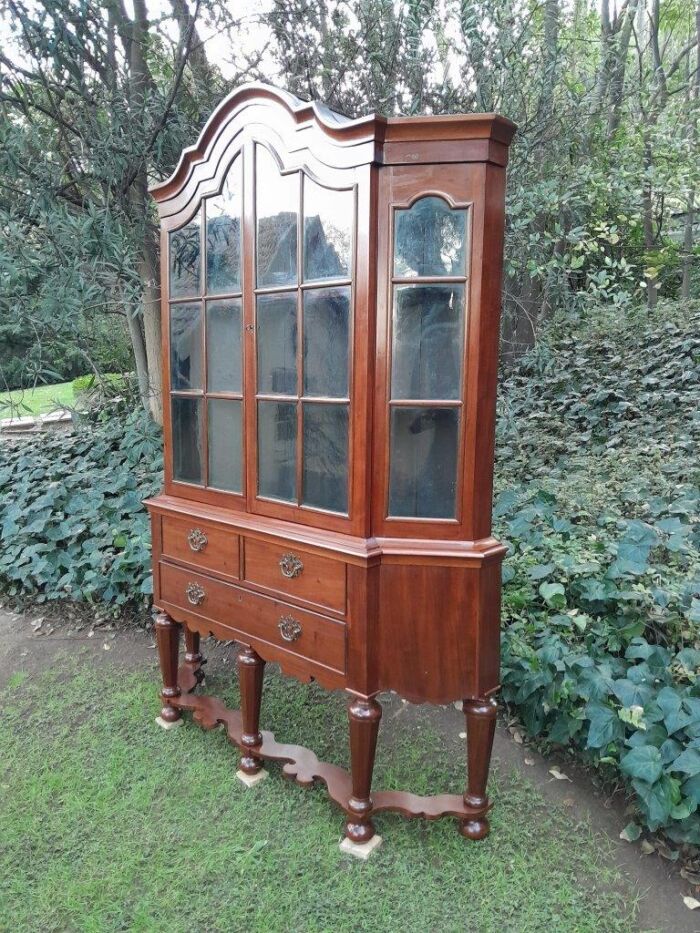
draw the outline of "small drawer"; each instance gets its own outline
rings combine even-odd
[[[240,587],[161,562],[160,567],[161,602],[192,612],[227,627],[343,673],[345,669],[345,626],[343,622],[331,620]]]
[[[346,568],[343,563],[303,551],[293,546],[269,544],[247,537],[244,543],[244,580],[291,597],[340,612],[345,614],[346,594]]]
[[[169,516],[162,516],[162,536],[161,551],[164,556],[237,579],[239,578],[239,536],[219,526],[206,523],[194,518],[177,518]]]

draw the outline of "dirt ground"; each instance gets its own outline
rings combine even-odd
[[[493,755],[505,771],[517,770],[535,784],[546,800],[569,811],[573,826],[584,818],[613,841],[614,858],[621,873],[633,882],[640,895],[638,930],[671,931],[678,933],[700,933],[700,909],[692,913],[683,903],[683,895],[698,895],[679,875],[677,866],[655,854],[643,856],[639,843],[631,844],[620,840],[619,833],[629,820],[624,811],[624,801],[612,799],[594,785],[591,775],[567,762],[547,760],[525,744],[517,744],[506,727],[498,726]],[[54,617],[37,625],[41,613],[19,614],[0,609],[0,690],[12,674],[21,671],[36,673],[50,667],[58,656],[75,651],[90,659],[91,664],[119,666],[129,669],[152,667],[154,671],[154,693],[157,689],[155,645],[150,632],[137,628],[130,629],[98,627],[90,637],[91,626]],[[454,707],[432,709],[432,726],[448,735],[464,730],[463,717]],[[385,724],[393,716],[412,717],[412,707],[393,696],[382,695]],[[210,641],[205,648],[211,663],[233,664],[233,646]],[[549,771],[553,766],[570,779],[557,779]],[[144,715],[151,716],[152,710],[145,710]]]

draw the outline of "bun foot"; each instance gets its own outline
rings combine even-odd
[[[375,835],[376,830],[372,822],[354,823],[348,821],[345,826],[345,838],[356,844],[364,844],[370,841]]]
[[[485,817],[475,819],[465,819],[460,822],[459,829],[460,834],[466,838],[474,840],[480,840],[484,838],[489,834],[490,826],[488,819]]]

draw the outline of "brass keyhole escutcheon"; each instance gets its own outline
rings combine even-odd
[[[208,541],[207,535],[200,528],[195,528],[190,531],[187,538],[190,549],[194,552],[201,552],[206,548]]]
[[[292,553],[284,553],[280,560],[279,564],[282,575],[286,578],[291,579],[298,577],[303,572],[303,561]]]
[[[196,606],[201,604],[204,600],[206,595],[204,588],[196,583],[189,583],[186,587],[186,596],[189,603]]]
[[[302,627],[299,621],[290,616],[283,616],[278,623],[278,628],[283,639],[288,642],[294,642],[302,635]]]

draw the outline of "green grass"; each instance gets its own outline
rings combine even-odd
[[[309,791],[287,782],[274,765],[269,780],[249,791],[235,779],[235,753],[220,730],[206,734],[193,725],[165,733],[154,725],[156,672],[124,673],[75,661],[56,665],[55,672],[13,679],[0,700],[0,790],[2,794],[0,861],[0,928],[16,931],[268,931],[447,933],[633,930],[635,891],[611,870],[610,843],[563,812],[547,809],[535,788],[513,775],[497,773],[491,785],[495,801],[492,835],[482,843],[464,842],[450,819],[429,823],[385,815],[376,819],[385,844],[364,864],[338,852],[342,818],[321,789]],[[464,777],[461,740],[439,738],[420,711],[418,728],[402,725],[402,716],[387,720],[375,778],[383,786],[409,785],[418,790],[460,789]],[[331,759],[344,761],[346,738],[344,700],[314,687],[304,687],[271,673],[266,678],[263,721],[283,739],[304,742]],[[237,701],[229,672],[212,677],[208,687]]]
[[[0,393],[0,417],[13,417],[42,414],[50,412],[65,405],[73,406],[75,401],[72,382],[49,385],[39,385],[32,389],[20,390]]]

